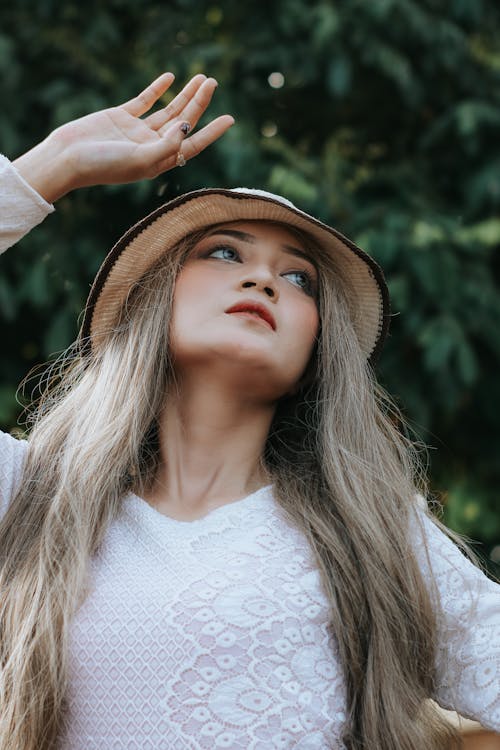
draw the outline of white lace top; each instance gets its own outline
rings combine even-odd
[[[217,748],[236,750],[304,750],[345,749],[341,739],[345,717],[345,688],[335,640],[327,633],[328,607],[310,548],[300,531],[289,524],[268,487],[215,510],[200,520],[188,522],[169,519],[132,494],[124,499],[122,515],[110,526],[99,554],[92,561],[92,590],[72,622],[68,732],[62,739],[62,750],[201,750]],[[443,610],[436,667],[439,688],[434,698],[441,704],[500,732],[500,588],[476,569],[423,513],[424,536],[415,520],[415,549],[425,577],[435,576]],[[27,444],[0,432],[0,511],[5,510],[16,486]],[[15,192],[19,180],[7,165],[0,164],[0,189]],[[19,222],[17,238],[30,229],[29,221]],[[0,227],[0,243],[12,245],[13,231],[8,242]],[[17,200],[30,200],[25,184]],[[431,571],[426,561],[424,542],[429,548]]]

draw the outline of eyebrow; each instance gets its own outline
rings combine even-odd
[[[225,229],[218,229],[206,236],[223,235],[232,237],[252,244],[256,244],[257,238],[251,234],[237,230]],[[283,244],[285,245],[281,245],[282,249],[288,254],[295,256],[307,261],[317,268],[316,263],[312,260],[310,256],[303,251],[291,245]]]

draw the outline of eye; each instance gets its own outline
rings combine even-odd
[[[282,275],[286,277],[290,277],[291,283],[297,286],[302,289],[308,294],[315,297],[316,291],[316,287],[315,282],[311,274],[305,271],[291,271]]]
[[[227,261],[239,261],[239,255],[235,248],[231,246],[227,245],[218,245],[207,253],[206,257],[215,257]]]

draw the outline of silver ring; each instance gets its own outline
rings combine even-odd
[[[184,156],[180,150],[177,154],[176,159],[176,166],[181,167],[185,166],[186,162],[186,160]]]

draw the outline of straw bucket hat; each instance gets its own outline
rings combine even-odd
[[[354,297],[352,301],[353,323],[361,348],[368,360],[373,363],[381,348],[388,329],[390,314],[388,289],[381,269],[373,259],[338,231],[299,209],[283,197],[261,190],[244,188],[226,189],[209,189],[193,191],[180,196],[161,206],[130,228],[118,241],[104,260],[93,283],[86,305],[80,335],[83,347],[91,347],[95,350],[105,341],[107,334],[117,323],[121,308],[132,286],[159,258],[188,234],[215,224],[249,220],[262,220],[282,223],[306,232],[315,244],[332,257],[350,280]]]

